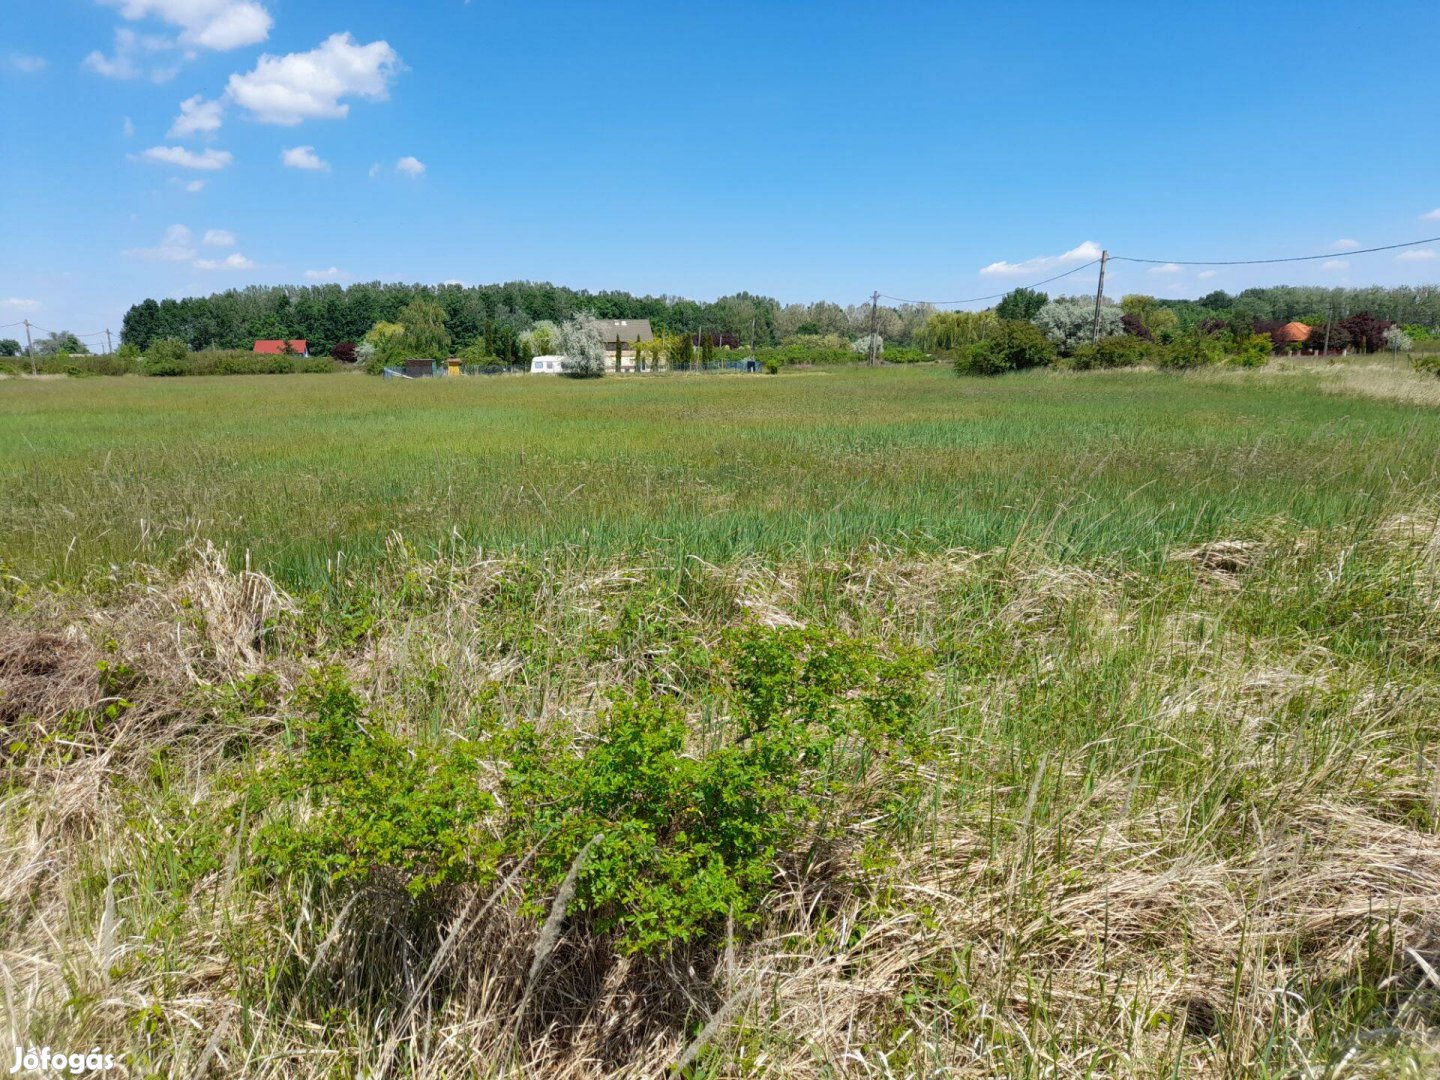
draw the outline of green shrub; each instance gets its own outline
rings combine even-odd
[[[761,361],[766,372],[771,375],[777,375],[781,367],[781,361],[772,357],[767,357]]]
[[[1050,365],[1055,361],[1056,347],[1039,328],[1032,323],[1007,320],[1001,320],[990,336],[962,348],[952,363],[957,375],[994,375],[1006,372]]]
[[[862,762],[920,755],[919,708],[922,665],[916,657],[884,658],[867,644],[811,630],[749,630],[730,639],[736,722],[703,754],[688,746],[689,727],[677,703],[645,692],[616,697],[595,743],[579,755],[527,727],[517,733],[503,800],[516,816],[509,838],[511,856],[535,850],[535,874],[526,887],[538,911],[575,866],[579,871],[569,915],[587,919],[595,931],[610,934],[623,952],[665,953],[676,945],[717,937],[731,920],[741,929],[757,922],[778,861],[803,859],[819,844],[882,811],[881,785],[868,784]]]
[[[1134,335],[1122,334],[1101,338],[1098,342],[1078,346],[1067,360],[1065,365],[1075,370],[1107,369],[1133,366],[1145,363],[1154,347],[1150,343]]]
[[[772,361],[781,366],[808,365],[847,364],[856,362],[859,357],[848,345],[834,347],[796,343],[792,343],[779,346],[758,349],[756,353],[757,359],[766,364]]]
[[[38,368],[41,373],[69,375],[73,377],[96,376],[121,376],[135,373],[139,367],[134,361],[120,355],[77,355],[60,354],[38,360]]]
[[[1274,349],[1274,343],[1269,334],[1257,334],[1237,335],[1228,361],[1231,365],[1250,368],[1263,366],[1269,361]]]
[[[921,349],[910,347],[887,345],[883,355],[885,362],[893,364],[904,364],[928,362],[934,358]]]
[[[305,374],[328,373],[337,370],[336,362],[324,357],[259,354],[242,350],[207,350],[199,352],[178,354],[172,349],[160,351],[163,342],[154,346],[140,368],[142,374],[154,376],[204,376]]]
[[[497,851],[482,827],[495,808],[493,797],[481,787],[482,744],[462,740],[443,747],[402,741],[386,732],[378,718],[367,718],[363,703],[337,668],[319,673],[300,695],[303,746],[300,754],[259,775],[246,790],[245,804],[252,815],[279,807],[280,813],[259,830],[255,872],[270,876],[298,875],[359,888],[388,876],[419,900],[447,886],[488,880],[493,875]]]
[[[187,374],[186,368],[190,353],[188,347],[181,341],[171,338],[166,338],[153,343],[140,364],[140,370],[143,375],[168,377]]]
[[[1155,348],[1152,354],[1152,361],[1158,368],[1172,370],[1188,370],[1210,365],[1220,361],[1224,352],[1216,340],[1204,334],[1193,334],[1180,337],[1173,343]]]
[[[1440,378],[1440,352],[1417,353],[1412,359],[1412,365],[1417,372],[1433,374]]]

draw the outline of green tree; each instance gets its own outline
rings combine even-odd
[[[20,351],[20,343],[14,339],[0,339],[0,356],[7,357],[14,357],[19,355]]]
[[[416,298],[401,312],[398,320],[405,330],[401,344],[408,357],[442,359],[449,356],[452,339],[446,327],[446,316],[444,307],[434,299]]]
[[[1048,294],[1022,287],[1011,291],[996,305],[995,314],[1001,319],[1030,322],[1048,301]]]

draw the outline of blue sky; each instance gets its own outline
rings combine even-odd
[[[995,292],[1064,270],[1095,245],[1142,258],[1218,259],[1335,252],[1329,263],[1203,271],[1115,266],[1109,291],[1178,296],[1278,282],[1405,283],[1440,279],[1440,252],[1346,256],[1344,250],[1439,235],[1440,164],[1431,45],[1440,33],[1440,5],[1429,2],[1007,4],[937,3],[628,3],[313,0],[0,0],[0,208],[6,255],[0,262],[0,319],[87,332],[117,326],[130,303],[259,283],[382,280],[487,282],[522,278],[706,299],[743,288],[793,300],[862,301],[870,292],[942,300]],[[1073,279],[1075,292],[1094,287],[1089,271]]]

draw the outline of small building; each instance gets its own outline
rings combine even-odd
[[[530,369],[531,373],[553,374],[561,374],[563,370],[563,364],[566,359],[564,355],[543,355],[533,358]]]
[[[650,343],[654,337],[649,319],[597,319],[597,323],[602,339],[612,350],[618,340],[622,347],[629,346],[632,350],[636,343]]]
[[[1279,329],[1274,336],[1277,344],[1283,347],[1297,344],[1302,345],[1308,341],[1313,332],[1313,328],[1303,323],[1296,321],[1292,321]]]
[[[286,355],[288,346],[288,354],[309,357],[307,339],[298,339],[287,341],[278,338],[277,340],[257,340],[254,344],[253,350],[254,354],[275,355]]]

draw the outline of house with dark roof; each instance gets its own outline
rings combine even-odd
[[[278,339],[276,340],[257,340],[254,344],[253,350],[254,354],[275,355],[290,355],[309,356],[307,339],[296,339],[288,341]]]
[[[652,342],[654,336],[649,319],[596,319],[603,342],[612,347],[618,342],[624,347],[628,346],[632,348],[635,344]]]

